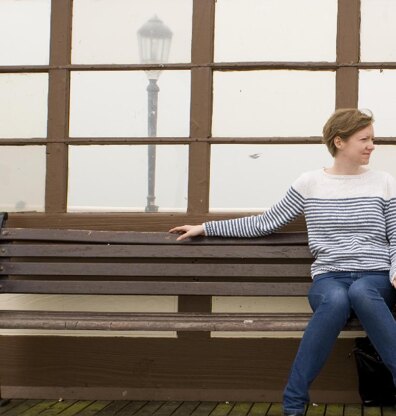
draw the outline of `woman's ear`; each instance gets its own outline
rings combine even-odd
[[[337,149],[341,149],[343,147],[344,141],[338,136],[337,135],[334,139],[334,145],[335,145]]]

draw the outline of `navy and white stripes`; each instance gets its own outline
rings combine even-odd
[[[396,182],[392,176],[383,172],[368,171],[360,175],[349,175],[343,176],[326,174],[322,169],[304,174],[294,182],[283,199],[262,215],[229,220],[208,222],[204,224],[205,234],[230,237],[255,237],[267,235],[279,229],[303,213],[306,217],[310,249],[316,260],[312,266],[312,276],[331,271],[390,270],[390,278],[396,277]]]

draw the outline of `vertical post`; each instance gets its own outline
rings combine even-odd
[[[360,62],[360,13],[361,7],[360,0],[338,0],[337,46],[337,63],[347,65],[339,67],[336,74],[336,108],[356,108],[358,105],[358,85],[359,71],[357,67],[348,65],[353,64]]]
[[[155,203],[155,191],[156,169],[156,144],[148,144],[148,187],[147,204],[145,210],[147,212],[158,212],[158,207]],[[147,87],[148,97],[148,137],[157,137],[157,120],[158,98],[159,87],[158,87],[156,79],[149,79],[149,83]]]

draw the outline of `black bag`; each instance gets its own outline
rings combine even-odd
[[[394,385],[392,375],[383,362],[379,355],[370,341],[368,337],[355,339],[355,344],[354,355],[357,367],[359,382],[359,393],[364,406],[391,406],[396,404],[396,389]]]

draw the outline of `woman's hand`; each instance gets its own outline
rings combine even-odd
[[[177,241],[180,241],[189,238],[201,235],[205,235],[203,225],[194,225],[196,226],[188,225],[183,225],[185,226],[181,226],[173,228],[168,231],[171,233],[176,233],[181,234],[177,239]]]
[[[392,283],[393,287],[396,288],[396,274],[393,278]]]

